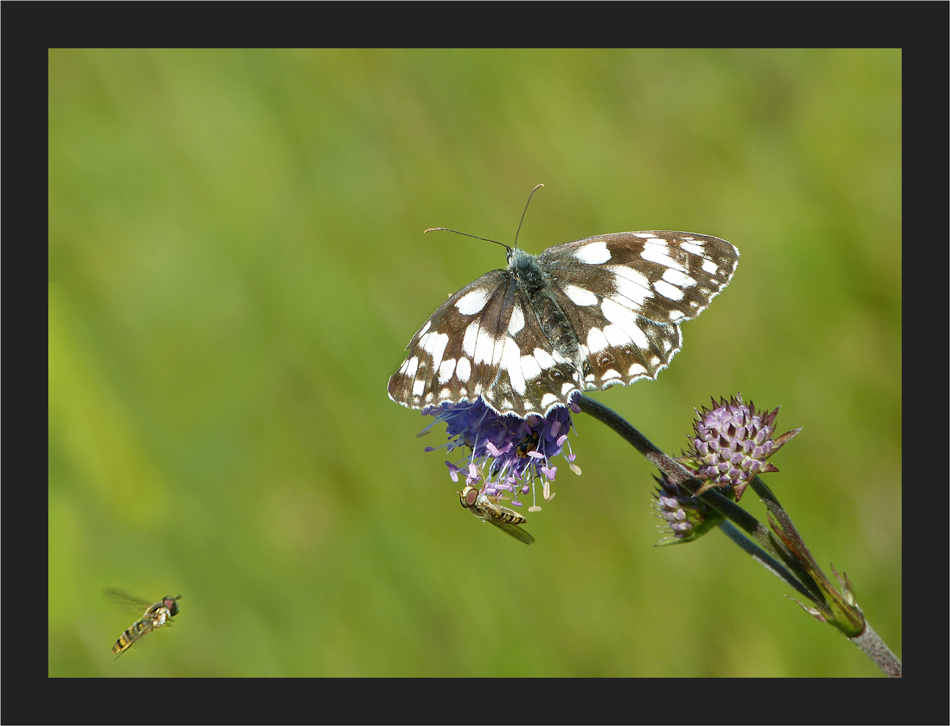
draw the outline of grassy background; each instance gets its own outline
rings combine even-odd
[[[822,566],[847,570],[870,622],[897,653],[901,653],[901,58],[900,51],[55,51],[49,52],[49,674],[53,676],[875,676],[879,671],[854,647],[783,596],[792,592],[716,532],[688,547],[652,548],[661,535],[650,509],[651,467],[592,419],[578,420],[578,479],[561,463],[556,500],[528,519],[537,544],[526,548],[463,512],[439,453],[426,455],[416,435],[424,419],[389,401],[385,386],[413,332],[449,293],[505,261],[498,246],[424,229],[438,224],[511,243],[528,191],[540,181],[519,241],[528,252],[599,233],[646,229],[685,230],[725,237],[743,253],[734,282],[700,318],[684,326],[685,348],[658,380],[597,394],[664,449],[678,454],[696,406],[738,390],[764,408],[782,404],[778,433],[802,425],[805,430],[774,459],[782,472],[767,477]],[[174,628],[152,635],[114,663],[109,648],[136,615],[115,610],[101,595],[110,586],[150,599],[184,594]],[[760,518],[764,509],[750,490],[742,504]]]

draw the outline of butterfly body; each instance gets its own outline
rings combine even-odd
[[[732,244],[714,237],[681,232],[651,231],[602,235],[554,246],[534,256],[518,248],[508,248],[508,269],[490,271],[447,299],[408,343],[409,356],[389,382],[389,397],[411,409],[482,398],[498,414],[543,415],[556,406],[568,404],[575,392],[600,389],[645,378],[655,378],[681,347],[680,323],[696,317],[731,280],[740,253]]]
[[[580,344],[567,316],[557,299],[555,293],[557,280],[541,266],[539,258],[516,248],[509,252],[509,271],[519,283],[518,287],[525,310],[529,308],[536,314],[540,326],[554,352],[558,353],[561,359],[570,363],[579,371],[583,363],[580,353]]]

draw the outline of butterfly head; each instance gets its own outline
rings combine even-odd
[[[507,258],[509,271],[515,275],[521,282],[527,284],[531,290],[536,290],[543,287],[543,274],[538,262],[538,258],[517,247],[515,248],[508,248]]]

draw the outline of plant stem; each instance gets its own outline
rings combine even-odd
[[[726,518],[719,527],[726,536],[766,568],[815,604],[815,608],[801,607],[820,620],[836,626],[889,677],[902,677],[902,663],[871,627],[854,601],[847,577],[843,578],[845,596],[834,589],[808,552],[790,519],[772,492],[759,477],[755,476],[751,483],[753,490],[762,498],[770,515],[779,521],[781,538],[743,509],[714,489],[707,490],[699,498]],[[610,427],[681,487],[693,494],[703,483],[680,462],[664,453],[617,413],[594,399],[581,395],[575,400],[580,409]]]

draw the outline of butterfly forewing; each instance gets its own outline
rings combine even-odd
[[[449,298],[414,336],[408,347],[410,355],[388,384],[392,400],[413,408],[481,398],[499,413],[544,414],[556,405],[566,405],[576,391],[600,389],[646,377],[655,378],[681,347],[679,323],[695,318],[730,281],[738,261],[738,250],[728,242],[714,237],[681,232],[651,231],[602,235],[548,248],[536,258],[518,249],[509,250],[509,269],[487,273]]]
[[[539,254],[539,263],[556,279],[556,289],[567,291],[580,290],[610,299],[643,317],[661,324],[676,324],[696,317],[729,282],[737,265],[738,253],[734,245],[714,237],[669,231],[647,231],[603,235],[552,247]],[[589,307],[596,303],[582,293],[575,293],[578,307]]]

